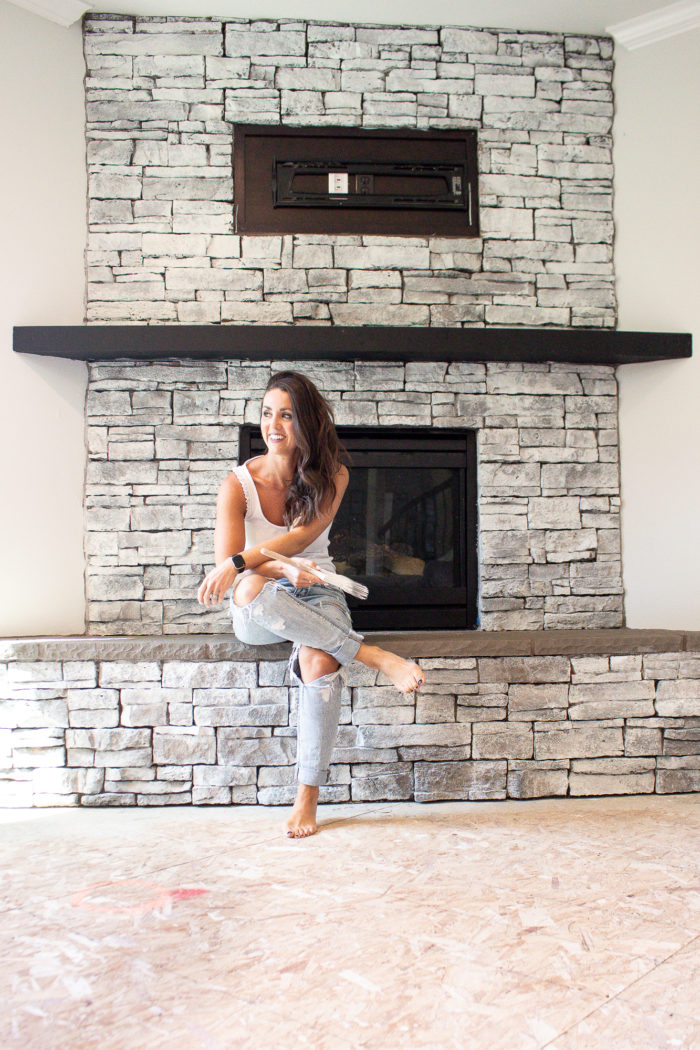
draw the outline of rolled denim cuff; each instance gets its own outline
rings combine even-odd
[[[343,666],[349,664],[354,660],[363,641],[363,637],[352,630],[336,650],[329,653]]]
[[[307,786],[324,786],[328,783],[329,777],[329,770],[320,771],[314,768],[297,765],[295,772],[296,781]]]

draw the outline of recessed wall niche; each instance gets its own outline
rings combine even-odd
[[[345,233],[479,237],[476,132],[468,130],[438,130],[327,128],[236,124],[234,130],[235,232],[255,234],[305,233]]]

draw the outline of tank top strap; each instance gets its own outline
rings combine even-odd
[[[246,517],[256,514],[259,510],[259,502],[254,482],[246,466],[240,465],[233,468],[233,472],[237,478],[242,487],[246,503]]]

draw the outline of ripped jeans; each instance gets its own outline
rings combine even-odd
[[[337,588],[320,584],[297,589],[285,578],[278,581],[270,580],[247,606],[238,606],[231,596],[231,609],[234,631],[239,640],[249,645],[263,645],[289,640],[294,643],[289,666],[292,681],[299,686],[296,779],[303,784],[315,786],[327,783],[331,756],[337,733],[340,712],[343,677],[342,668],[353,660],[363,640],[362,636],[353,630],[349,611],[343,592]],[[302,645],[321,650],[333,656],[341,666],[338,670],[307,683],[302,682],[299,664],[299,650]]]

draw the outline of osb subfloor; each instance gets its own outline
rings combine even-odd
[[[18,811],[2,814],[2,938],[0,1047],[27,1050],[160,1050],[408,1049],[502,1050],[632,1050],[700,1047],[700,799],[689,796],[491,803],[373,804],[322,807],[322,833],[308,840],[286,840],[279,831],[285,811],[266,808],[188,808]]]

